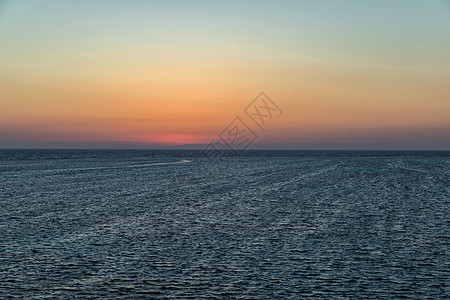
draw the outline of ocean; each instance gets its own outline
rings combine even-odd
[[[0,150],[0,298],[127,299],[190,299],[310,299],[450,299],[450,152],[402,151],[246,151],[241,156],[206,157],[196,150]]]

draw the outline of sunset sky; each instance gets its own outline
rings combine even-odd
[[[0,148],[147,148],[186,144],[204,144],[216,139],[219,133],[236,117],[240,117],[259,135],[252,148],[298,149],[450,149],[450,1],[438,0],[359,1],[355,0],[329,1],[205,1],[4,1],[0,0]],[[283,111],[282,116],[271,121],[264,133],[245,115],[244,109],[263,90]]]

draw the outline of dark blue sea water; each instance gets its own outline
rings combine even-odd
[[[168,298],[323,299],[442,299],[450,297],[450,152],[247,151],[241,156],[212,160],[202,157],[199,151],[181,151],[0,150],[0,298],[100,298],[105,299]]]

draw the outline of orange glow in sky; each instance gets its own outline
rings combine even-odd
[[[244,108],[263,90],[284,110],[283,117],[271,123],[266,132],[258,131],[260,138],[254,147],[276,148],[415,149],[450,149],[450,16],[441,1],[370,1],[352,3],[285,1],[282,6],[276,1],[185,2],[115,2],[93,1],[88,7],[85,3],[62,1],[10,1],[0,8],[0,147],[111,147],[131,145],[135,147],[161,147],[182,144],[201,144],[210,142],[237,116],[242,116]]]

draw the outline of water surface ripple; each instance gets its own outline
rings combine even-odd
[[[105,298],[118,299],[155,298],[195,298],[296,299],[300,298],[335,299],[396,299],[449,299],[450,265],[450,152],[368,152],[250,151],[243,156],[210,163],[196,151],[138,151],[0,150],[0,298]]]

